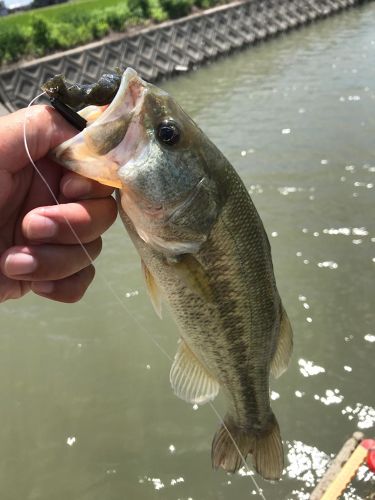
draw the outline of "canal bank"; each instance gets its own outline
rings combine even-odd
[[[179,73],[187,71],[216,58],[312,22],[335,14],[345,9],[365,3],[366,0],[251,0],[218,7],[177,20],[168,22],[130,34],[115,35],[109,40],[101,41],[29,62],[10,66],[0,71],[0,103],[8,110],[18,109],[27,105],[40,91],[41,84],[56,73],[63,73],[69,81],[91,83],[96,80],[105,72],[112,71],[117,66],[133,66],[146,80],[153,81]]]

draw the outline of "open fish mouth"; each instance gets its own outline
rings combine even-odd
[[[140,114],[147,89],[147,85],[132,68],[127,68],[123,75],[119,89],[112,103],[108,106],[84,108],[80,113],[87,119],[89,124],[83,131],[54,149],[51,155],[56,162],[73,171],[104,184],[119,188],[124,187],[118,175],[119,167],[123,166],[134,154],[135,144],[140,142],[143,135],[140,130],[139,121],[135,118]]]

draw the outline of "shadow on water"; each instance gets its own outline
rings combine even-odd
[[[281,483],[271,484],[257,478],[267,499],[306,499],[329,459],[354,430],[359,429],[371,436],[375,420],[374,396],[371,380],[375,342],[373,299],[374,295],[375,245],[374,200],[375,166],[372,143],[375,133],[375,67],[374,2],[235,55],[164,84],[226,155],[241,174],[262,217],[271,240],[278,285],[295,330],[295,353],[288,372],[272,384],[272,399],[286,445],[288,464]],[[75,305],[52,304],[31,296],[2,306],[0,349],[0,386],[2,398],[0,409],[0,479],[2,500],[87,500],[119,500],[124,498],[176,500],[205,500],[258,497],[249,476],[212,473],[210,462],[210,442],[218,423],[210,407],[195,409],[174,397],[168,383],[169,363],[144,332],[150,332],[169,356],[173,357],[177,341],[176,328],[168,313],[162,323],[155,317],[143,286],[138,257],[118,221],[105,237],[104,252],[98,262],[98,277],[84,300]],[[364,467],[345,498],[363,499],[373,486],[373,478]],[[124,313],[99,276],[105,275],[122,299],[129,314]],[[219,397],[216,406],[223,414],[224,404]]]

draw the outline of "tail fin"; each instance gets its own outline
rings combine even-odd
[[[216,469],[220,467],[226,471],[234,473],[243,465],[243,461],[250,452],[253,456],[253,461],[256,471],[265,479],[272,480],[276,480],[280,479],[283,470],[284,462],[283,448],[278,423],[273,413],[266,430],[259,434],[244,431],[236,425],[231,418],[226,417],[225,422],[225,426],[222,424],[214,436],[211,455],[213,467]]]

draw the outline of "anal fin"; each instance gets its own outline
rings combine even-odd
[[[173,362],[170,373],[170,380],[174,393],[180,398],[190,403],[197,404],[203,404],[214,399],[219,391],[219,384],[217,380],[210,375],[206,368],[198,359],[182,338],[179,342],[178,349]]]
[[[271,364],[271,372],[274,377],[277,378],[285,372],[288,366],[292,352],[293,346],[293,335],[291,325],[285,310],[282,308],[279,337],[277,347],[273,358]]]
[[[162,304],[160,291],[158,286],[153,276],[145,264],[142,259],[141,263],[145,281],[147,289],[151,302],[156,313],[161,320],[162,318]]]

